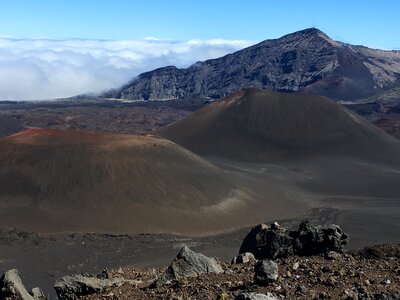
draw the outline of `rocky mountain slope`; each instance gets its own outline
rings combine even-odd
[[[310,28],[287,35],[277,39],[268,40],[220,58],[199,62],[185,69],[179,69],[173,66],[165,67],[141,74],[120,89],[106,93],[105,97],[147,100],[162,99],[171,99],[198,96],[204,97],[219,98],[243,88],[254,87],[269,89],[279,91],[313,93],[326,96],[334,99],[347,100],[368,97],[388,88],[400,81],[400,51],[387,51],[352,45],[335,41],[319,30],[314,28]]]

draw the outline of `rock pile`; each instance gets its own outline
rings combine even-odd
[[[298,230],[290,231],[280,226],[276,222],[268,226],[264,224],[260,224],[252,228],[244,240],[240,248],[239,253],[251,252],[258,259],[271,259],[282,258],[294,255],[305,256],[329,253],[329,251],[342,252],[343,246],[348,243],[349,237],[345,234],[339,226],[333,224],[327,225],[312,225],[307,220],[300,224]]]

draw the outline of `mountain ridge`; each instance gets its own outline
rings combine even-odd
[[[241,89],[251,87],[267,89],[278,91],[308,93],[323,95],[333,99],[350,100],[371,96],[388,88],[400,81],[400,51],[372,49],[364,46],[357,46],[335,41],[320,30],[315,28],[310,28],[288,34],[276,39],[270,39],[216,59],[211,59],[201,62],[197,62],[187,68],[180,69],[174,66],[161,67],[141,74],[119,89],[104,93],[103,97],[142,100],[155,100],[178,99],[188,97],[208,97],[217,99]]]

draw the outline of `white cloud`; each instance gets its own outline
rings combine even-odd
[[[19,39],[2,36],[0,40],[0,99],[6,100],[35,99],[47,99],[71,96],[88,92],[98,92],[121,86],[135,76],[143,72],[167,65],[174,65],[178,67],[186,67],[198,61],[219,57],[251,45],[252,42],[244,40],[226,40],[222,39],[178,41],[165,40],[149,37],[139,40],[90,40],[72,39],[62,40],[40,39]]]

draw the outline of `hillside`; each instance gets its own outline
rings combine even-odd
[[[290,92],[300,92],[318,94],[334,99],[345,100],[364,98],[378,93],[399,82],[400,66],[400,52],[372,49],[362,46],[357,46],[335,41],[319,30],[314,28],[310,28],[287,35],[277,39],[268,40],[220,58],[199,62],[185,69],[179,69],[173,66],[164,67],[141,74],[126,85],[117,90],[108,92],[103,96],[114,98],[151,100],[160,99],[172,99],[199,96],[203,97],[220,98],[244,88],[253,87]]]
[[[371,96],[370,97],[356,100],[355,103],[361,104],[362,103],[380,103],[384,104],[389,105],[392,103],[396,104],[400,102],[400,86],[395,86],[393,87],[388,89],[382,92],[375,95]]]
[[[396,140],[368,122],[340,105],[323,97],[310,95],[298,94],[280,93],[255,89],[246,89],[215,102],[185,118],[159,130],[159,134],[197,153],[204,155],[226,157],[244,161],[271,161],[283,159],[311,158],[315,159],[319,156],[345,156],[375,161],[385,161],[397,164],[400,162],[400,143]]]
[[[61,231],[129,232],[133,233],[150,232],[202,233],[209,231],[216,231],[248,223],[248,218],[255,212],[243,213],[242,211],[250,197],[245,190],[237,187],[228,175],[210,163],[181,147],[165,139],[149,136],[96,133],[72,130],[28,129],[12,136],[0,139],[0,227],[5,228],[14,227],[42,232]]]

